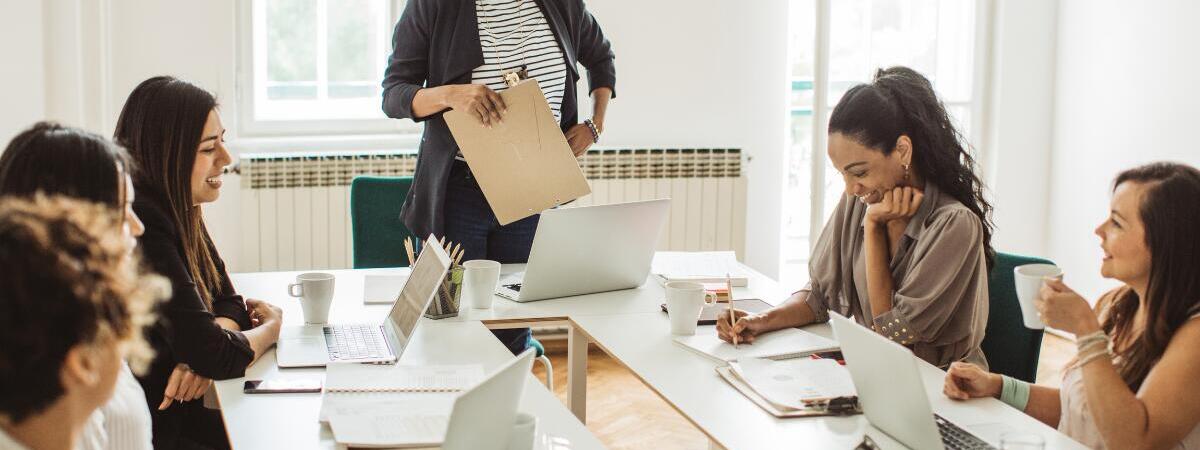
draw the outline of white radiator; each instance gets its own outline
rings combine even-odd
[[[307,154],[243,154],[238,169],[241,174],[241,236],[239,271],[262,271],[348,268],[352,266],[349,206],[349,185],[354,176],[369,174],[392,176],[412,175],[416,159],[415,154],[387,151]],[[669,221],[660,240],[660,250],[734,250],[741,259],[744,251],[745,229],[746,182],[741,173],[741,152],[737,149],[605,149],[591,151],[579,160],[594,192],[570,205],[579,206],[661,198],[672,198]]]

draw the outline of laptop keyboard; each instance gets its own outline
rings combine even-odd
[[[516,292],[520,292],[522,284],[518,283],[517,284],[513,284],[503,285],[504,287]]]
[[[344,360],[378,358],[389,356],[387,345],[383,341],[379,325],[341,325],[333,327],[323,327],[326,345],[331,360]]]
[[[943,443],[946,449],[951,450],[968,449],[972,450],[977,449],[994,449],[994,447],[942,417],[935,414],[935,421],[941,435]]]

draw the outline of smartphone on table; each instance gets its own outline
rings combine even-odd
[[[322,389],[322,385],[320,381],[315,379],[268,379],[266,380],[247,380],[244,384],[244,392],[248,394],[277,393],[320,393]]]

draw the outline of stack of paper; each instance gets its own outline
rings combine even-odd
[[[394,303],[409,277],[407,275],[399,274],[367,274],[364,278],[364,304],[390,304]]]
[[[819,352],[838,349],[838,343],[810,332],[794,328],[784,329],[756,336],[753,344],[742,344],[735,346],[718,338],[715,327],[699,327],[695,335],[674,337],[675,342],[693,351],[722,363],[741,360],[747,358],[758,358],[781,359],[797,358]]]
[[[806,403],[823,401],[838,397],[849,397],[857,395],[847,368],[830,359],[799,358],[781,361],[755,358],[748,358],[717,369],[718,373],[733,386],[765,410],[778,417],[799,417],[830,414],[824,407],[814,407]]]
[[[657,252],[654,257],[651,271],[661,282],[676,281],[692,281],[704,283],[724,283],[728,273],[732,285],[738,287],[748,286],[748,276],[736,259],[735,253],[731,251],[714,251],[712,252]]]
[[[337,444],[356,447],[416,447],[437,446],[443,440],[454,401],[459,393],[479,383],[485,377],[481,365],[442,366],[415,366],[352,364],[341,363],[328,365],[324,394],[319,415],[321,422],[329,422]]]

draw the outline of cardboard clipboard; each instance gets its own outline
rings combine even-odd
[[[501,123],[486,129],[476,117],[465,112],[452,110],[445,113],[444,118],[479,184],[484,195],[501,225],[508,224],[581,197],[591,192],[577,161],[536,80],[527,79],[500,93],[508,109]]]

